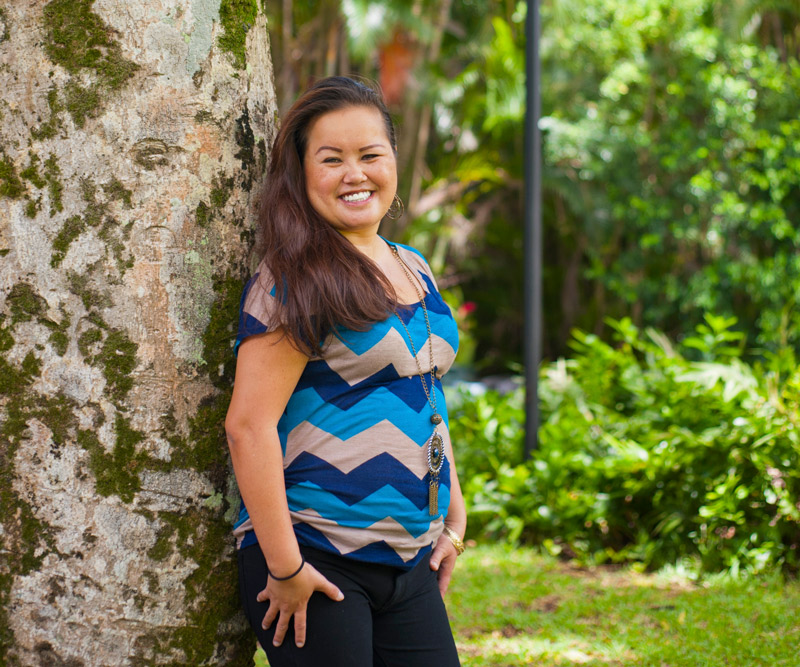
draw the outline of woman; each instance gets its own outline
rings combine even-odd
[[[379,224],[397,199],[396,139],[392,120],[378,92],[346,77],[329,77],[308,89],[286,114],[274,145],[261,213],[263,259],[242,298],[235,384],[225,427],[244,507],[234,531],[239,548],[240,584],[245,611],[272,665],[340,665],[451,666],[459,663],[443,600],[465,529],[466,516],[451,449],[440,379],[454,360],[458,338],[452,314],[442,300],[426,260],[414,249],[385,241],[378,233]]]

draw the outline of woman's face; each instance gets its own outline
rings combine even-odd
[[[355,106],[326,113],[315,119],[309,127],[304,165],[307,195],[313,208],[327,221],[346,236],[352,234],[376,233],[379,224],[393,201],[397,186],[397,169],[395,155],[386,131],[381,113],[373,107]]]

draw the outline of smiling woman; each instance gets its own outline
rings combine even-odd
[[[357,106],[330,112],[317,119],[310,125],[304,167],[306,189],[310,203],[319,214],[347,238],[367,240],[375,236],[379,225],[394,199],[397,187],[396,157],[379,110],[372,107]]]
[[[377,232],[397,193],[395,130],[379,92],[351,79],[334,76],[311,86],[286,114],[274,146],[260,214],[263,259],[244,291],[241,305],[235,386],[225,426],[243,503],[235,531],[239,553],[241,592],[246,613],[273,667],[332,665],[455,666],[459,663],[443,600],[465,532],[466,514],[454,462],[441,379],[453,362],[459,341],[455,321],[439,293],[428,263],[415,249],[386,241]]]

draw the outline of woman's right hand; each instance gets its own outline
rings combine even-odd
[[[262,627],[266,630],[278,618],[272,643],[276,646],[281,645],[288,629],[291,618],[294,616],[294,626],[295,642],[298,647],[302,647],[305,643],[307,623],[306,614],[308,600],[315,591],[320,591],[336,602],[343,600],[344,596],[340,589],[326,578],[307,561],[299,574],[288,580],[280,582],[268,576],[267,587],[256,596],[259,602],[269,601],[269,608],[262,622]]]

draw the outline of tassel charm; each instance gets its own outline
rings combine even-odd
[[[438,514],[438,493],[439,483],[438,474],[436,475],[432,475],[429,484],[429,515],[434,516]]]
[[[436,516],[438,513],[438,504],[439,474],[445,461],[444,448],[444,441],[442,437],[435,428],[433,432],[426,444],[428,469],[430,474],[429,489],[429,516]]]

